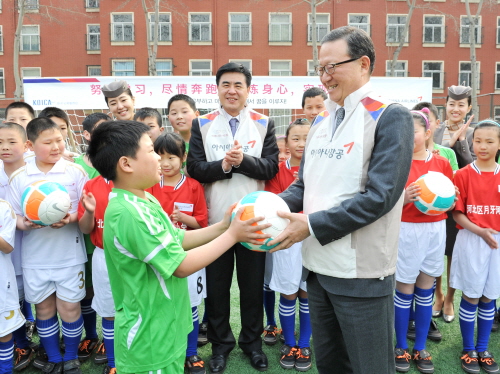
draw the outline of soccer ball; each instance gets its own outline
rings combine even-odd
[[[278,196],[270,192],[262,191],[257,191],[247,195],[240,200],[232,212],[232,220],[235,216],[237,211],[242,207],[245,207],[240,219],[244,221],[255,217],[262,216],[266,218],[257,224],[271,223],[272,226],[256,233],[270,234],[272,238],[258,239],[263,245],[255,245],[250,243],[240,242],[243,246],[253,251],[264,252],[268,251],[278,245],[269,246],[266,244],[275,238],[285,229],[290,220],[282,218],[277,215],[278,210],[287,212],[291,212],[284,200]]]
[[[450,209],[455,200],[455,187],[448,177],[439,172],[428,172],[427,174],[423,175],[415,182],[421,189],[421,194],[414,203],[417,209],[423,213],[432,216],[439,215]]]
[[[65,187],[58,183],[45,180],[41,180],[30,185],[24,192],[21,198],[21,205],[25,216],[31,221],[39,225],[48,226],[59,221],[67,215],[71,205],[71,199]]]

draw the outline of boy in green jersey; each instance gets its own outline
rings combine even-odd
[[[114,184],[104,219],[104,246],[111,287],[116,310],[115,325],[115,351],[117,372],[121,374],[132,373],[139,374],[152,372],[165,374],[182,373],[185,359],[186,337],[192,328],[192,322],[186,276],[210,264],[237,242],[259,243],[255,239],[270,237],[256,232],[271,225],[251,225],[264,218],[258,217],[245,221],[239,219],[240,213],[230,224],[230,208],[222,221],[206,228],[190,232],[174,228],[169,219],[156,199],[144,190],[160,182],[159,156],[154,152],[153,143],[148,135],[149,127],[136,121],[109,121],[102,124],[94,131],[87,153],[93,165],[105,179],[112,180]]]

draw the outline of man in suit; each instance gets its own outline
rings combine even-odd
[[[279,150],[276,143],[273,120],[246,107],[246,100],[250,91],[251,73],[240,64],[228,63],[219,68],[216,78],[220,103],[220,108],[193,121],[187,164],[187,170],[190,176],[204,184],[209,216],[209,224],[220,221],[229,207],[248,193],[264,189],[264,181],[273,178],[278,171],[278,158]],[[225,370],[227,358],[236,343],[229,323],[230,305],[230,289],[232,281],[235,258],[238,284],[240,290],[241,330],[238,343],[241,349],[249,356],[251,365],[260,372],[266,370],[268,365],[267,356],[262,352],[263,310],[263,287],[265,264],[265,253],[250,251],[239,243],[206,268],[207,294],[206,305],[208,317],[208,339],[212,344],[212,355],[209,364],[211,373],[221,373]]]
[[[282,213],[283,217],[290,219],[289,227],[274,241],[280,243],[276,250],[286,248],[296,242],[303,241],[302,252],[309,299],[315,356],[319,373],[387,374],[396,372],[393,345],[394,311],[393,298],[399,229],[403,200],[403,193],[411,165],[414,133],[413,120],[408,110],[400,105],[391,103],[375,94],[371,89],[370,78],[375,60],[375,53],[372,41],[364,31],[351,27],[342,27],[332,31],[323,38],[316,70],[330,97],[325,101],[326,111],[318,115],[309,133],[299,173],[299,180],[280,195],[288,204],[292,212],[299,212],[303,210],[304,214]]]

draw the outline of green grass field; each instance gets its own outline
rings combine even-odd
[[[456,320],[449,324],[445,323],[441,318],[437,319],[438,326],[443,335],[442,341],[438,343],[432,342],[428,340],[427,349],[432,354],[436,374],[448,374],[463,373],[461,368],[459,359],[462,348],[462,342],[458,318],[458,306],[460,298],[460,292],[457,291],[455,298],[455,308]],[[227,369],[225,373],[230,374],[253,374],[258,373],[250,366],[248,358],[244,355],[240,349],[236,348],[229,357]],[[239,313],[239,294],[236,279],[233,277],[233,282],[231,304],[231,317],[230,322],[236,337],[237,337],[240,328]],[[279,343],[270,347],[263,344],[263,350],[267,354],[269,361],[269,368],[267,373],[273,374],[291,372],[283,369],[279,365]],[[492,333],[490,341],[490,350],[500,360],[500,332]],[[81,365],[83,374],[96,374],[101,373],[104,367],[95,365],[90,360]],[[207,367],[211,352],[210,344],[199,349],[199,355],[206,361]],[[28,374],[41,372],[36,369],[30,367],[22,372]],[[317,370],[314,366],[308,373],[312,374],[316,374]],[[371,360],[375,359],[367,351],[366,359]],[[413,366],[409,373],[419,373]],[[203,314],[203,304],[199,312],[200,318]],[[100,318],[98,321],[98,329],[100,335]],[[277,304],[276,306],[276,318],[278,318]],[[412,347],[412,343],[410,340],[409,344],[410,350]],[[279,300],[279,295],[277,294],[277,300]],[[295,330],[298,331],[298,325]]]

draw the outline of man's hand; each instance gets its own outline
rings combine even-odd
[[[284,231],[276,238],[272,241],[267,244],[267,245],[271,246],[277,243],[280,243],[276,247],[271,250],[270,249],[270,253],[275,252],[279,250],[286,249],[290,247],[294,244],[302,241],[307,238],[310,234],[308,222],[307,215],[303,214],[278,211],[278,216],[290,220],[290,222]]]
[[[239,140],[234,140],[234,145],[232,149],[227,152],[226,151],[226,156],[224,157],[224,161],[225,161],[232,166],[238,167],[241,163],[243,160],[243,151],[241,146],[238,141]]]

